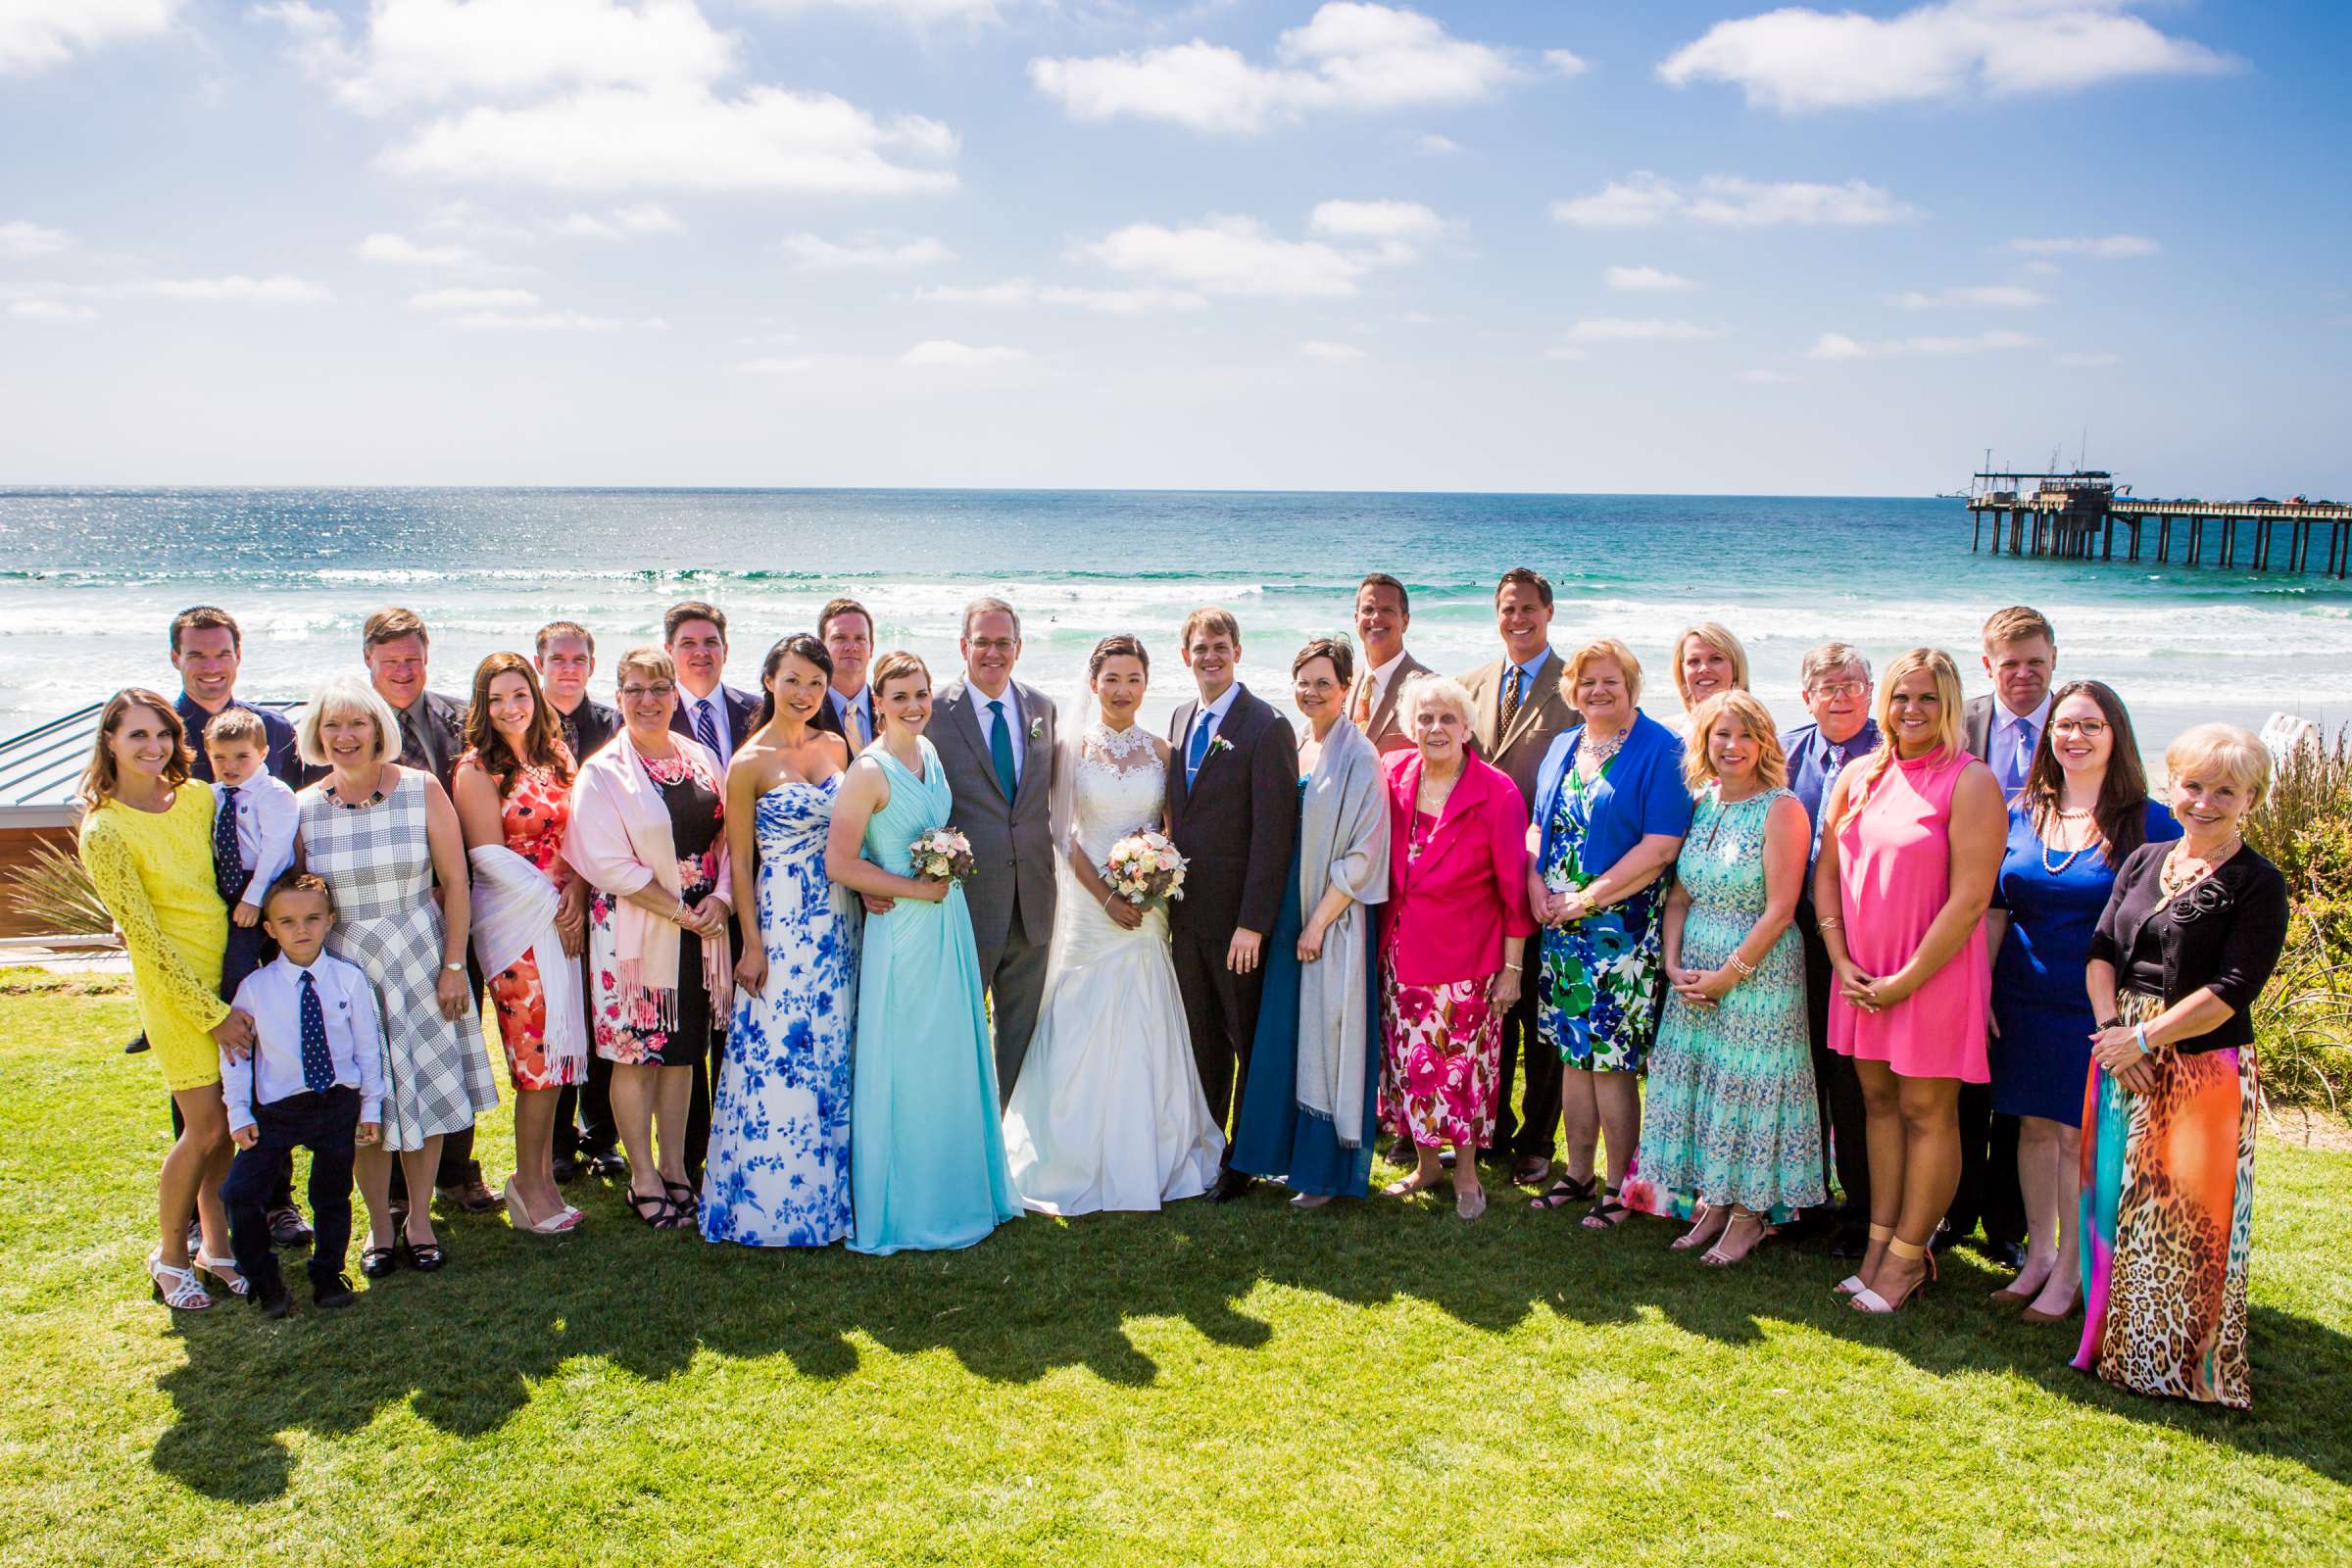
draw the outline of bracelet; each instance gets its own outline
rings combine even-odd
[[[2099,1021],[2097,1026],[2101,1031],[2122,1027],[2122,1021],[2120,1016],[2112,1016]]]
[[[1743,979],[1752,979],[1756,972],[1755,966],[1745,961],[1735,952],[1727,956],[1727,963]]]
[[[2145,1025],[2135,1027],[2133,1037],[2139,1053],[2143,1057],[2151,1054],[2152,1049],[2148,1040]]]
[[[1515,973],[1523,973],[1523,965],[1506,962],[1503,966],[1505,970]]]
[[[1816,928],[1822,930],[1842,928],[1843,922],[1840,916],[1819,916],[1816,921]]]

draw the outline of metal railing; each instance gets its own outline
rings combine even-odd
[[[0,806],[57,806],[68,801],[87,761],[104,703],[92,703],[0,741]],[[251,707],[266,708],[290,715],[305,706],[303,700],[238,699]]]

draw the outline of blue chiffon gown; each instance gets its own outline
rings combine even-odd
[[[1340,1146],[1333,1124],[1297,1103],[1296,1082],[1301,968],[1296,950],[1305,917],[1299,894],[1300,848],[1295,836],[1281,911],[1267,946],[1260,1006],[1230,1163],[1248,1174],[1278,1180],[1297,1195],[1362,1198],[1367,1193],[1376,1133],[1378,1074],[1382,1057],[1376,1043],[1366,1043],[1362,1123],[1353,1150]],[[1365,1017],[1378,1021],[1377,963],[1362,964],[1372,1001]],[[1376,943],[1378,906],[1361,911],[1371,917],[1358,922],[1358,941]]]
[[[963,890],[958,884],[938,904],[902,899],[888,913],[866,917],[860,968],[852,1104],[851,1162],[854,1220],[849,1250],[873,1254],[968,1247],[1023,1211],[1007,1164],[978,961]],[[937,753],[922,739],[923,776],[917,777],[877,745],[866,752],[888,775],[891,801],[867,822],[862,857],[895,874],[907,874],[909,846],[922,833],[948,824],[952,798]]]

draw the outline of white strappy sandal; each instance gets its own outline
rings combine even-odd
[[[162,1263],[160,1248],[151,1253],[146,1265],[156,1300],[175,1310],[204,1310],[214,1303],[199,1282],[193,1269],[175,1267]]]
[[[249,1281],[237,1270],[233,1257],[225,1258],[213,1256],[199,1250],[193,1255],[193,1266],[195,1270],[210,1277],[219,1285],[240,1298],[247,1297],[252,1289]]]

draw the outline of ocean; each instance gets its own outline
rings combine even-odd
[[[1148,721],[1158,722],[1191,689],[1175,649],[1182,616],[1200,604],[1231,608],[1244,628],[1244,680],[1288,711],[1288,662],[1305,639],[1348,627],[1354,582],[1383,569],[1411,585],[1410,648],[1428,664],[1455,672],[1494,657],[1492,585],[1504,567],[1534,565],[1556,587],[1555,647],[1606,632],[1629,642],[1644,665],[1643,708],[1662,716],[1679,710],[1666,662],[1671,639],[1690,621],[1720,619],[1747,644],[1756,691],[1786,721],[1799,717],[1795,671],[1804,649],[1834,637],[1859,644],[1877,662],[1923,641],[1952,650],[1978,691],[1977,630],[1987,612],[2014,602],[2039,607],[2059,629],[2059,677],[2097,675],[2123,692],[2150,753],[2185,724],[2215,716],[2254,725],[2282,710],[2333,726],[2352,718],[2352,587],[2308,575],[1972,556],[1970,519],[1958,500],[1524,495],[808,490],[17,489],[0,494],[0,736],[139,682],[172,691],[165,629],[191,603],[220,604],[243,623],[245,695],[299,697],[329,673],[359,668],[361,622],[387,604],[416,609],[432,628],[432,685],[462,697],[482,655],[519,649],[547,619],[574,618],[597,634],[602,689],[619,650],[658,637],[662,608],[681,597],[715,601],[731,620],[729,681],[753,688],[763,650],[839,593],[860,598],[876,614],[879,647],[910,647],[952,679],[961,605],[986,590],[1020,610],[1027,643],[1018,674],[1067,705],[1082,699],[1085,654],[1109,631],[1139,632],[1155,657]]]

